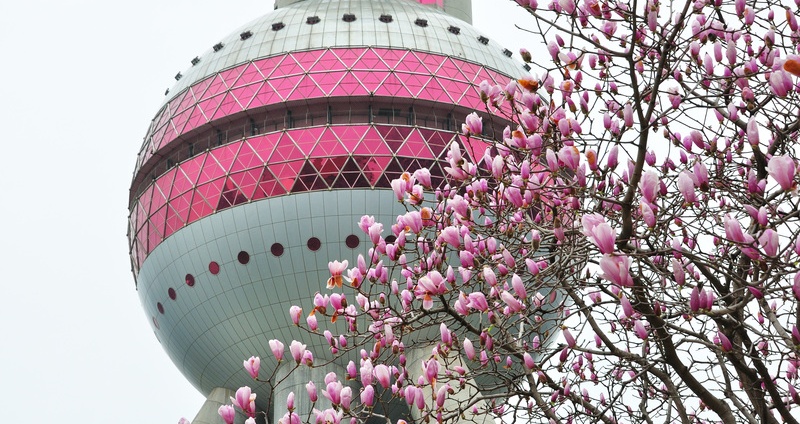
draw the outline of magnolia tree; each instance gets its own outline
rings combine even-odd
[[[446,186],[434,188],[426,168],[409,173],[392,183],[396,199],[408,209],[392,223],[378,223],[366,215],[360,223],[373,245],[354,265],[331,261],[331,278],[314,299],[289,311],[297,325],[326,340],[334,356],[350,355],[350,364],[341,375],[332,373],[288,398],[284,423],[360,421],[400,408],[406,421],[603,422],[654,422],[797,423],[800,416],[797,369],[800,365],[800,212],[796,186],[800,105],[798,5],[766,0],[650,1],[559,0],[545,5],[521,0],[520,10],[534,15],[536,27],[527,29],[545,44],[549,53],[534,59],[524,49],[521,56],[534,67],[531,76],[502,86],[480,85],[487,117],[501,115],[513,123],[496,141],[482,138],[482,119],[475,113],[465,119],[462,143],[449,146]],[[284,359],[284,343],[273,340],[274,355],[301,368],[316,365],[303,343],[285,340],[292,354]],[[253,395],[243,387],[232,402],[253,416]],[[300,415],[294,408],[294,397],[309,397],[317,409]],[[244,363],[251,375],[258,377],[258,357]],[[228,424],[234,419],[232,405],[219,409]],[[324,331],[317,322],[339,319]]]

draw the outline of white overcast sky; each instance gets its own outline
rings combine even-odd
[[[127,254],[126,227],[128,186],[141,140],[175,74],[189,67],[189,61],[241,25],[273,9],[272,0],[141,0],[128,2],[91,0],[9,0],[0,4],[0,104],[0,180],[2,184],[0,211],[0,423],[53,422],[64,424],[110,423],[121,424],[175,424],[182,415],[192,419],[204,399],[178,372],[153,336],[135,290]],[[513,24],[530,24],[529,17],[508,0],[473,0],[474,25],[516,53],[521,46],[535,50],[534,38],[513,28]]]

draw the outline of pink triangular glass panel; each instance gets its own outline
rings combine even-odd
[[[224,82],[226,87],[229,88],[233,87],[235,83],[239,78],[244,69],[241,65],[227,70],[222,71],[219,75]]]
[[[312,70],[314,72],[326,72],[340,70],[344,70],[347,68],[331,50],[325,50],[320,56]]]
[[[245,67],[240,76],[234,84],[234,87],[239,87],[243,86],[248,85],[255,82],[260,82],[264,80],[263,76],[260,72],[257,66],[252,63],[248,63]]]
[[[219,75],[215,75],[210,85],[203,95],[202,100],[208,99],[224,92],[227,88],[222,79]]]
[[[361,54],[366,49],[360,48],[348,48],[344,49],[333,49],[332,51],[338,56],[340,60],[344,65],[348,69],[352,68],[359,58]]]
[[[304,157],[304,153],[297,147],[291,138],[285,133],[283,132],[274,152],[270,158],[268,163],[284,162],[286,161],[302,159]]]
[[[379,56],[370,48],[365,50],[359,59],[352,67],[354,69],[367,70],[371,71],[375,71],[384,70],[389,68],[383,62]]]
[[[236,98],[245,110],[249,107],[252,100],[258,92],[260,88],[263,83],[254,84],[243,86],[238,87],[231,90],[231,94],[236,97]]]
[[[354,125],[352,126],[339,126],[331,127],[331,129],[338,137],[342,144],[348,152],[354,152],[357,145],[369,127],[366,125]]]
[[[267,161],[272,155],[280,137],[281,133],[273,133],[267,135],[259,136],[251,138],[246,141],[258,155],[263,163],[266,163]]]

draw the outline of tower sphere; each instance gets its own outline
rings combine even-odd
[[[327,346],[317,345],[291,323],[288,312],[291,305],[307,303],[329,278],[328,262],[335,259],[354,261],[371,246],[357,224],[363,214],[389,225],[404,209],[394,201],[389,182],[405,171],[428,167],[436,184],[443,179],[442,165],[449,143],[460,143],[466,155],[483,155],[484,145],[468,143],[458,132],[466,114],[485,109],[477,85],[484,81],[503,84],[525,72],[502,47],[470,25],[438,9],[408,0],[306,0],[278,9],[243,26],[191,61],[192,66],[181,74],[152,121],[138,155],[129,198],[129,238],[132,267],[139,296],[157,339],[190,382],[207,396],[214,388],[258,387],[241,367],[242,360],[254,354],[262,356],[262,373],[269,375],[276,365],[267,342],[303,340],[316,355],[330,354]],[[489,134],[507,122],[484,113],[484,125]]]

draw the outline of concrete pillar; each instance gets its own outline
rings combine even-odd
[[[219,406],[226,404],[230,404],[230,397],[235,396],[235,391],[223,388],[215,388],[208,396],[195,417],[192,421],[193,424],[221,424],[223,422],[218,412]],[[241,421],[245,421],[243,417]]]

